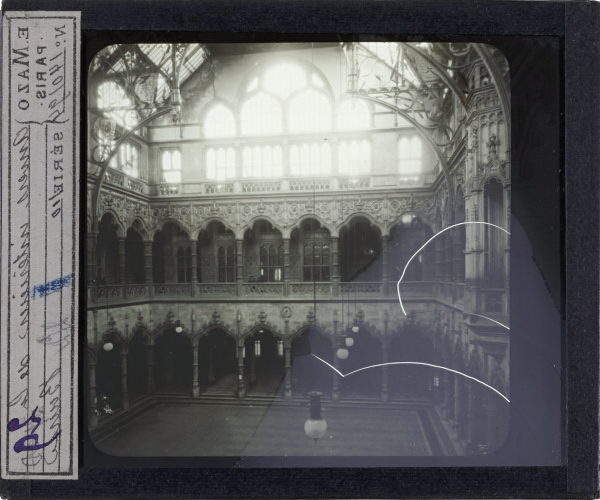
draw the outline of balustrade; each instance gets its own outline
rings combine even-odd
[[[390,286],[390,290],[386,294],[382,282],[303,282],[299,281],[283,282],[249,282],[245,280],[239,283],[176,283],[158,284],[154,283],[138,284],[93,286],[89,287],[89,301],[100,305],[104,302],[147,300],[153,298],[199,298],[204,300],[216,297],[243,298],[262,297],[266,298],[285,297],[292,297],[296,299],[309,299],[315,295],[321,298],[337,296],[339,293],[344,299],[344,294],[361,296],[363,298],[373,298],[396,294],[396,286]],[[427,298],[438,295],[445,299],[461,300],[464,295],[464,284],[440,283],[433,281],[407,282],[400,283],[400,291],[403,298]]]

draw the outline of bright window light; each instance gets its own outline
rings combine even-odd
[[[291,175],[319,176],[331,174],[331,148],[328,142],[320,143],[293,145],[290,150],[290,171]]]
[[[218,149],[212,148],[208,149],[206,155],[206,175],[207,179],[223,180],[230,179],[235,177],[235,150],[231,147],[216,148]]]
[[[399,165],[399,170],[401,174],[411,174],[420,173],[422,168],[422,146],[421,139],[418,137],[407,138],[409,137],[404,137],[400,139],[398,147]]]
[[[264,88],[269,91],[277,95],[283,99],[287,99],[292,93],[305,87],[307,83],[306,73],[301,67],[293,63],[283,62],[275,65],[268,69],[264,75]]]
[[[371,127],[371,113],[368,105],[361,99],[351,98],[345,100],[341,105],[338,112],[338,129],[361,129]]]
[[[235,119],[233,113],[228,108],[221,104],[218,104],[209,111],[204,122],[204,135],[209,138],[220,137],[230,137],[235,136]]]
[[[261,353],[261,341],[259,340],[255,340],[255,349],[254,354],[255,352],[255,357],[260,357]]]
[[[277,134],[282,132],[282,114],[281,107],[278,101],[272,97],[263,93],[259,93],[251,98],[243,105],[241,115],[241,122],[242,134],[249,135],[258,135]]]
[[[181,154],[179,150],[174,149],[172,150],[165,150],[162,155],[163,182],[176,184],[181,182]]]
[[[97,102],[98,108],[104,111],[105,115],[115,120],[120,125],[128,129],[132,128],[137,124],[138,120],[137,112],[135,110],[126,108],[133,108],[132,102],[127,96],[123,88],[114,81],[108,81],[103,83],[98,87]]]
[[[320,92],[310,89],[293,98],[290,104],[289,113],[289,130],[292,132],[302,132],[325,131],[331,129],[331,105],[328,98]]]
[[[371,166],[371,143],[367,140],[342,141],[339,146],[339,173],[353,175],[366,174],[370,172]]]
[[[257,145],[252,148],[248,147],[244,148],[242,152],[242,175],[247,178],[254,177],[264,178],[281,177],[283,173],[283,167],[282,150],[281,146],[261,146]]]
[[[283,341],[279,340],[277,342],[277,350],[278,356],[282,357],[284,353],[283,346]]]

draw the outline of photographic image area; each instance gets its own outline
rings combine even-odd
[[[109,455],[128,457],[235,457],[462,456],[491,454],[505,442],[509,423],[510,377],[510,88],[508,63],[500,51],[489,45],[473,43],[333,42],[311,43],[157,43],[110,45],[97,54],[88,70],[87,115],[86,321],[87,325],[86,388],[87,428],[97,449]]]

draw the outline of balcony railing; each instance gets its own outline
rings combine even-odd
[[[118,302],[139,301],[154,299],[194,299],[207,300],[222,298],[240,300],[262,298],[271,299],[281,297],[288,297],[299,300],[309,300],[315,296],[321,300],[331,297],[337,297],[341,299],[356,298],[366,299],[396,296],[396,283],[372,282],[311,282],[286,281],[282,282],[248,283],[167,283],[100,285],[88,287],[88,299],[90,303],[99,305]],[[430,281],[421,282],[401,282],[400,291],[403,299],[439,297],[455,302],[462,300],[465,285]]]
[[[255,179],[246,179],[219,181],[211,180],[188,183],[159,183],[152,186],[149,193],[154,196],[171,196],[201,194],[210,196],[290,193],[301,192],[313,192],[369,190],[383,190],[420,187],[433,183],[435,179],[435,173],[409,175],[391,174],[379,174],[350,176],[346,175],[333,175],[329,177],[310,179],[287,176],[283,178]]]

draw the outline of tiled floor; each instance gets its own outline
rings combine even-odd
[[[415,456],[432,455],[417,411],[392,409],[328,407],[323,413],[328,425],[327,434],[315,444],[304,432],[304,424],[309,415],[306,406],[268,405],[261,406],[218,404],[199,404],[173,405],[161,404],[154,407],[98,443],[97,447],[106,454],[121,456],[389,456]]]

